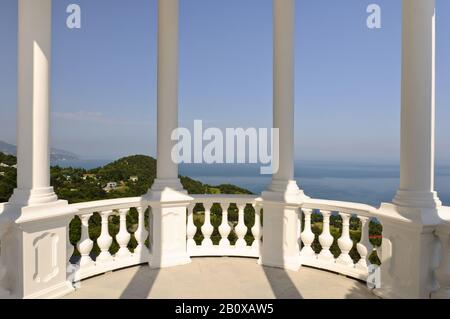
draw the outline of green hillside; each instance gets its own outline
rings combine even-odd
[[[68,200],[70,203],[74,203],[114,198],[140,196],[146,193],[153,183],[156,175],[156,160],[152,157],[141,155],[135,155],[122,158],[105,166],[89,170],[78,168],[64,168],[57,166],[51,168],[51,184],[54,188],[59,198]],[[0,202],[7,202],[13,191],[16,186],[16,169],[12,166],[16,164],[16,157],[0,153],[0,164],[5,164],[0,167]],[[236,186],[227,184],[214,186],[205,184],[184,176],[180,176],[181,182],[189,194],[251,194],[251,192]],[[106,185],[111,182],[116,183],[116,187],[108,191],[104,189]]]

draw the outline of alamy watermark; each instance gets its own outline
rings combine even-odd
[[[260,174],[274,174],[278,171],[279,165],[279,128],[271,128],[269,137],[269,129],[265,128],[226,128],[224,133],[220,128],[208,128],[204,130],[202,120],[194,120],[193,135],[188,128],[177,128],[172,132],[171,139],[178,142],[173,148],[171,153],[173,162],[179,164],[183,163],[230,164],[256,164],[261,163]]]
[[[80,29],[81,27],[81,7],[77,4],[71,4],[67,6],[66,11],[69,15],[66,20],[66,22],[67,28],[72,29]]]
[[[366,11],[370,14],[367,18],[366,23],[368,28],[371,29],[379,29],[382,27],[381,14],[381,7],[377,4],[369,4]]]
[[[380,5],[374,3],[367,6],[366,12],[370,14],[367,18],[366,22],[367,28],[372,29],[380,29],[382,25],[381,22],[381,9]],[[66,21],[67,28],[72,29],[81,29],[81,6],[77,4],[69,4],[66,9],[66,11],[69,15]]]

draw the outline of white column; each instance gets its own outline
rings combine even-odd
[[[274,58],[273,65],[273,127],[279,129],[279,170],[274,174],[270,190],[277,192],[299,192],[298,187],[294,179],[294,106],[295,94],[294,90],[295,56],[295,43],[294,39],[295,31],[295,0],[274,0],[273,5],[274,32],[273,49]]]
[[[435,290],[437,285],[433,271],[436,267],[435,263],[436,239],[434,232],[435,226],[441,222],[439,212],[441,204],[434,189],[435,107],[435,0],[403,0],[402,68],[401,137],[401,168],[400,187],[392,203],[383,203],[378,211],[383,227],[381,278],[381,286],[373,291],[382,298],[429,298],[431,292]]]
[[[399,206],[423,208],[435,208],[441,205],[434,188],[435,118],[435,0],[403,0],[402,70],[401,143],[401,159],[400,188],[393,202]]]
[[[10,202],[25,206],[52,202],[58,200],[50,184],[50,153],[49,149],[50,93],[51,41],[51,11],[52,0],[46,0],[33,1],[27,0],[19,0],[18,5],[18,96],[17,119],[17,156],[18,160],[17,181],[18,185]]]
[[[298,247],[297,211],[304,195],[299,189],[294,179],[294,41],[295,19],[295,0],[273,0],[274,38],[274,63],[273,68],[274,78],[273,88],[274,92],[273,119],[274,128],[279,128],[279,141],[273,141],[279,144],[279,170],[274,174],[269,189],[262,193],[264,213],[263,244],[261,261],[263,265],[296,270],[300,265],[300,259]]]
[[[183,189],[178,178],[178,166],[172,159],[171,155],[172,149],[176,142],[171,140],[171,136],[174,129],[178,128],[178,64],[179,0],[158,0],[158,60],[157,83],[158,87],[157,92],[157,178],[152,188],[155,190],[161,190],[166,187],[170,187],[177,190]]]
[[[178,177],[178,166],[171,158],[172,149],[176,142],[171,140],[171,136],[174,129],[178,128],[178,54],[179,0],[158,0],[158,54],[157,125],[157,177],[148,193],[143,199],[143,206],[152,206],[153,216],[151,230],[152,254],[149,265],[153,268],[169,267],[189,263],[190,259],[187,252],[186,239],[187,234],[186,223],[186,210],[194,198],[187,196]]]

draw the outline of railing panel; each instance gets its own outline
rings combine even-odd
[[[373,228],[377,228],[379,224],[374,218],[374,209],[369,206],[360,204],[320,200],[307,200],[299,209],[300,215],[298,221],[299,255],[303,265],[334,271],[363,280],[367,278],[370,265],[378,258],[381,238],[369,236]],[[147,230],[145,216],[151,217],[151,210],[141,206],[139,198],[111,200],[77,204],[80,229],[79,239],[77,238],[75,248],[72,234],[72,242],[67,245],[68,253],[74,252],[70,262],[77,267],[75,279],[78,280],[116,269],[148,262],[150,257],[148,246],[151,240],[151,229]],[[255,196],[243,195],[193,195],[194,200],[187,209],[186,239],[189,256],[227,256],[260,257],[260,250],[262,243],[262,221],[263,201]],[[302,228],[301,222],[303,213],[304,224]]]
[[[370,265],[377,267],[378,262],[379,246],[381,242],[381,233],[372,240],[370,234],[373,228],[378,230],[382,226],[372,217],[376,216],[376,209],[370,206],[362,204],[312,199],[308,199],[301,207],[304,220],[304,226],[301,238],[303,246],[300,251],[300,257],[303,265],[332,271],[366,281],[369,274]],[[377,248],[373,248],[372,241],[378,241]],[[322,219],[318,218],[317,214],[321,215]],[[376,260],[377,264],[372,263]]]
[[[256,196],[240,195],[193,195],[195,201],[189,207],[187,215],[187,244],[188,252],[192,257],[201,256],[230,256],[259,257],[260,253],[260,245],[262,236],[261,215],[260,211],[256,212],[258,205]],[[203,238],[200,245],[195,239],[197,231],[194,221],[200,219],[200,232]],[[245,222],[249,220],[253,221],[251,227]],[[217,229],[212,222],[213,218],[217,223]],[[204,209],[200,209],[201,205]]]
[[[76,241],[76,251],[74,251],[72,242],[67,244],[69,262],[75,270],[74,281],[78,281],[95,275],[122,268],[149,262],[150,254],[147,245],[149,232],[146,228],[145,218],[148,207],[141,207],[140,198],[125,198],[72,205],[79,210],[78,216],[71,222],[74,223],[78,217],[81,221],[80,230],[80,239]],[[75,225],[67,228],[77,231]],[[69,238],[77,237],[69,232]],[[99,218],[99,222],[95,222],[95,218]]]

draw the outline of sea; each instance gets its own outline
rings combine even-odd
[[[295,164],[296,180],[299,186],[309,196],[315,198],[355,202],[368,204],[374,206],[379,206],[381,202],[391,202],[399,186],[399,166],[395,164],[385,164],[320,161],[302,161]],[[200,181],[209,185],[232,184],[249,190],[256,194],[261,193],[269,184],[271,180],[271,175],[260,175],[259,165],[251,164],[214,164],[210,165],[200,164],[181,164],[180,169],[180,174]],[[441,200],[445,205],[450,206],[450,165],[437,165],[435,175],[435,188]],[[51,164],[65,167],[76,167],[90,169],[106,165],[113,160],[89,160],[65,161]]]

